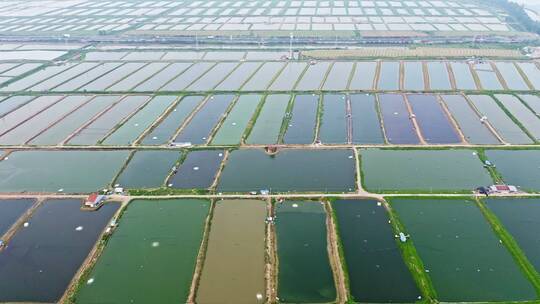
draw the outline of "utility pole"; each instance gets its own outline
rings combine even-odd
[[[289,58],[292,59],[293,59],[293,52],[292,48],[293,40],[294,36],[292,32],[290,32],[290,38],[289,53]]]

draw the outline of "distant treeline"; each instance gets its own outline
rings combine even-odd
[[[520,23],[525,30],[539,34],[540,34],[540,22],[535,21],[529,17],[523,6],[514,2],[511,2],[507,0],[480,0],[487,5],[494,5],[498,6],[504,10],[519,23]]]

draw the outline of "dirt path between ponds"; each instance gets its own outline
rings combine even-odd
[[[348,301],[348,295],[347,288],[345,282],[345,276],[339,253],[336,227],[332,215],[332,208],[329,202],[325,200],[324,207],[326,211],[327,241],[327,246],[329,257],[331,267],[333,271],[336,288],[336,303],[344,303]]]
[[[265,272],[266,284],[266,303],[277,303],[277,272],[276,249],[275,228],[274,221],[267,221],[266,228],[266,268]],[[271,200],[269,197],[267,200],[267,211],[268,217],[274,219],[275,215]]]

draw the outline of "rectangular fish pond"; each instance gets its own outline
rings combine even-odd
[[[536,299],[536,294],[532,285],[527,279],[509,252],[499,240],[475,203],[473,199],[430,199],[396,198],[391,200],[391,204],[404,226],[407,234],[415,246],[426,270],[432,281],[440,301],[449,302],[519,301]]]
[[[403,63],[404,71],[403,89],[407,90],[416,91],[422,91],[425,89],[424,78],[423,63],[421,62],[407,61]]]
[[[109,185],[128,157],[130,151],[18,151],[10,154],[8,158],[0,161],[0,192],[54,192],[77,193],[86,193],[98,191]]]
[[[536,270],[540,270],[540,238],[537,232],[540,225],[540,199],[536,198],[490,198],[484,200],[485,204],[496,216],[501,222],[505,229],[509,232]]]
[[[196,150],[187,154],[185,158],[167,182],[168,187],[179,189],[207,189],[212,185],[226,153],[222,150]]]
[[[378,108],[375,97],[374,95],[364,94],[354,94],[350,96],[351,113],[352,137],[352,143],[359,144],[383,144],[385,141],[378,112]]]
[[[496,171],[500,173],[504,182],[518,187],[525,191],[540,192],[540,150],[533,149],[527,150],[486,150],[485,152],[487,159],[496,166]]]
[[[109,145],[130,145],[134,143],[144,131],[150,127],[166,110],[174,104],[177,99],[177,96],[156,96],[149,101],[145,106],[126,121],[104,140],[102,144]]]
[[[318,113],[319,103],[319,95],[297,95],[295,97],[292,112],[292,117],[289,121],[283,140],[284,143],[289,144],[309,144],[313,143],[314,139]]]
[[[21,216],[36,202],[32,199],[2,199],[0,202],[0,238],[4,235],[19,218]]]
[[[414,124],[412,123],[411,116],[403,96],[396,94],[383,94],[379,95],[378,94],[380,110],[382,117],[386,137],[389,143],[394,144],[417,144],[420,142]]]
[[[322,150],[283,149],[274,155],[267,155],[264,150],[256,149],[242,149],[231,152],[219,180],[217,188],[218,192],[244,192],[266,190],[277,192],[350,192],[355,190],[355,165],[354,154],[352,150]]]
[[[371,149],[360,149],[360,162],[362,173],[362,183],[367,190],[378,192],[398,191],[429,192],[469,192],[479,186],[489,185],[494,182],[480,160],[475,150],[419,150],[415,149],[409,150],[379,149],[369,148]]]
[[[280,302],[289,303],[323,303],[336,301],[336,289],[327,248],[327,216],[323,203],[312,201],[285,201],[276,205],[276,222],[278,270],[278,295]]]
[[[181,143],[204,144],[207,142],[212,131],[224,115],[228,108],[233,102],[235,99],[235,95],[214,95],[207,99],[206,103],[194,115],[185,127],[180,132],[173,142]]]
[[[340,94],[324,94],[322,101],[322,111],[318,137],[321,142],[331,144],[344,143],[348,143],[347,122],[347,102],[346,95]]]
[[[77,130],[86,124],[91,119],[111,106],[117,101],[118,96],[109,96],[105,95],[96,97],[67,116],[55,124],[49,127],[43,132],[29,142],[30,144],[45,145],[55,145],[66,139]]]
[[[93,268],[81,283],[81,287],[75,298],[75,303],[98,303],[105,299],[112,303],[185,303],[188,297],[197,258],[203,237],[205,223],[210,207],[210,201],[193,199],[178,199],[176,200],[135,200],[130,203],[120,219],[120,225],[109,240],[106,247]]]
[[[94,246],[103,230],[119,207],[118,203],[110,203],[103,205],[97,212],[80,211],[82,201],[74,199],[64,199],[60,200],[48,200],[42,203],[27,221],[27,225],[20,227],[5,249],[0,252],[0,302],[56,302],[61,298],[73,277]]]
[[[429,83],[431,90],[451,90],[452,86],[449,78],[449,74],[445,62],[428,62],[426,64],[428,72],[429,78]]]
[[[285,117],[287,108],[289,104],[291,97],[290,95],[280,94],[276,94],[272,95],[267,95],[254,124],[247,138],[246,143],[249,144],[276,144],[280,135],[284,117]]]
[[[492,97],[487,95],[467,95],[476,109],[482,114],[480,115],[487,117],[488,121],[502,138],[505,141],[512,144],[528,144],[533,143],[532,139],[521,129],[519,125],[514,122],[498,105]]]
[[[371,303],[392,302],[405,303],[416,302],[420,294],[411,274],[402,257],[394,236],[394,232],[389,222],[389,217],[383,203],[373,200],[337,200],[331,203],[336,219],[348,274],[350,292],[355,302]]]
[[[130,95],[122,99],[104,113],[87,125],[76,134],[69,139],[68,143],[74,145],[91,145],[95,144],[105,136],[116,126],[135,112],[148,101],[149,96],[140,96]]]
[[[507,111],[511,113],[521,124],[529,133],[536,141],[540,140],[540,117],[535,113],[534,113],[521,102],[516,96],[507,94],[498,94],[494,96],[496,97],[501,103]]]
[[[181,155],[178,151],[156,150],[141,150],[134,153],[116,181],[114,183],[119,185],[124,188],[134,189],[139,188],[159,188],[163,186],[167,177],[174,169]]]
[[[202,272],[198,286],[196,299],[196,303],[217,303],[221,302],[242,303],[252,303],[263,302],[265,298],[265,234],[266,202],[258,200],[218,200],[215,204]]]
[[[456,83],[456,88],[460,90],[476,90],[477,88],[476,84],[469,65],[465,62],[451,62],[450,65],[452,69]]]
[[[423,137],[426,142],[430,144],[441,144],[458,143],[462,141],[450,119],[446,114],[435,95],[423,94],[425,95],[406,95],[416,119]]]
[[[399,90],[400,86],[400,62],[395,61],[393,62],[381,62],[380,67],[379,79],[377,88],[380,90]]]
[[[248,125],[252,120],[255,113],[261,101],[262,97],[261,95],[241,95],[236,102],[234,106],[229,113],[212,139],[212,145],[231,145],[240,144],[241,141]]]
[[[204,96],[187,96],[182,98],[180,102],[175,105],[157,125],[142,139],[141,144],[144,145],[159,145],[167,143],[200,103],[204,100]]]
[[[349,88],[351,90],[372,90],[374,85],[374,81],[377,70],[377,62],[356,62],[356,68],[351,77]]]
[[[473,144],[496,144],[500,143],[496,137],[486,125],[486,124],[480,121],[480,117],[477,112],[473,109],[465,98],[461,95],[443,95],[441,98],[445,104],[448,110],[456,121],[465,138],[466,141]]]

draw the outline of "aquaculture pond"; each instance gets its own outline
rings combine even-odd
[[[536,140],[540,140],[540,117],[534,113],[521,102],[517,97],[513,95],[503,94],[498,94],[494,96],[500,101],[507,111],[508,111],[521,123]]]
[[[380,110],[382,117],[384,128],[388,142],[392,144],[417,144],[420,142],[414,126],[411,119],[408,109],[403,96],[395,94],[378,94]]]
[[[58,102],[64,96],[54,95],[50,95],[48,96],[41,96],[36,98],[30,102],[7,114],[0,119],[0,135],[1,135],[14,128],[20,124],[27,120],[33,116],[46,109],[50,106]]]
[[[74,199],[64,199],[60,200],[48,200],[42,203],[27,221],[28,225],[19,229],[6,247],[0,253],[0,302],[57,302],[61,297],[75,274],[94,246],[104,228],[120,206],[116,203],[109,203],[104,205],[96,212],[80,211],[82,201]]]
[[[112,91],[129,91],[135,86],[151,77],[156,73],[166,67],[169,64],[165,62],[151,62],[142,68],[131,74],[120,81],[116,83],[107,90]]]
[[[196,91],[204,91],[211,90],[225,78],[239,63],[233,62],[220,62],[210,69],[210,70],[195,81],[187,88],[187,90]]]
[[[178,168],[167,182],[167,186],[169,187],[181,189],[204,189],[208,188],[212,185],[218,171],[224,158],[224,150],[197,150],[189,153]]]
[[[516,63],[519,67],[525,74],[527,78],[527,79],[532,85],[534,89],[540,89],[540,71],[534,62],[516,62]]]
[[[139,63],[129,62],[122,65],[108,73],[79,88],[78,91],[105,91],[109,87],[119,81],[125,77],[130,75],[145,65],[145,63]]]
[[[404,62],[403,66],[404,68],[404,72],[403,89],[407,90],[418,91],[422,91],[425,89],[424,78],[423,66],[422,62],[415,62],[407,61],[409,62]]]
[[[104,63],[91,70],[81,74],[66,81],[51,90],[56,92],[67,91],[76,91],[81,87],[102,76],[119,67],[123,63],[117,62],[113,63],[109,62],[108,63]]]
[[[487,95],[469,95],[468,97],[479,112],[488,119],[489,122],[501,137],[505,141],[512,144],[528,144],[533,143],[532,139],[500,108],[492,97]]]
[[[451,66],[456,84],[456,89],[463,90],[476,90],[477,88],[476,84],[469,65],[465,62],[451,62],[450,65]]]
[[[540,115],[540,97],[536,95],[519,95],[519,98],[523,100],[529,107],[530,108],[534,111],[537,116]]]
[[[198,287],[196,299],[197,303],[217,303],[221,302],[240,303],[252,303],[263,302],[265,298],[265,232],[266,202],[257,200],[219,200],[215,204],[202,273]]]
[[[281,302],[290,303],[318,303],[331,302],[336,299],[336,293],[332,270],[330,266],[327,248],[327,240],[326,213],[322,203],[311,201],[286,201],[276,205],[276,223],[278,268],[278,296]]]
[[[333,65],[331,70],[329,71],[322,89],[325,90],[346,90],[348,86],[350,75],[353,68],[354,67],[353,62],[335,62]]]
[[[540,225],[540,199],[536,198],[491,198],[484,201],[488,207],[497,217],[502,223],[505,229],[510,233],[521,249],[525,254],[527,258],[537,270],[540,270],[540,239],[537,232]]]
[[[233,102],[235,99],[235,95],[212,95],[191,119],[175,138],[174,142],[180,143],[203,144],[207,142],[212,131],[224,115],[228,108]]]
[[[389,217],[383,204],[374,200],[335,200],[332,205],[336,218],[348,274],[350,292],[356,302],[372,303],[391,302],[403,303],[416,301],[420,294],[411,274],[402,257],[394,236],[394,232],[389,222]]]
[[[423,137],[426,142],[432,144],[439,144],[458,143],[462,141],[457,132],[441,106],[435,95],[408,95],[408,100],[416,119]]]
[[[156,96],[149,101],[145,106],[126,121],[103,141],[103,144],[108,145],[130,145],[134,143],[146,129],[148,129],[158,117],[164,113],[177,100],[177,96]]]
[[[517,301],[530,300],[536,299],[536,294],[534,289],[503,244],[499,240],[472,199],[392,199],[391,203],[405,227],[405,233],[410,235],[410,239],[414,244],[433,283],[440,301],[451,302]]]
[[[321,142],[330,144],[347,143],[348,141],[347,126],[347,101],[345,95],[331,94],[324,94],[322,102],[322,113],[318,137]]]
[[[297,62],[291,61],[283,69],[279,75],[277,75],[273,82],[268,89],[271,91],[289,91],[293,89],[299,78],[306,67],[308,63],[302,62]]]
[[[69,96],[45,109],[41,112],[29,118],[26,121],[10,131],[4,134],[0,138],[0,145],[21,145],[27,142],[40,133],[45,130],[52,124],[66,115],[75,110],[89,100],[90,96]]]
[[[38,91],[46,91],[67,80],[97,65],[96,63],[83,63],[81,64],[69,63],[64,66],[68,68],[61,68],[56,66],[48,67],[12,83],[6,87],[6,89],[10,87],[19,88],[19,90]],[[49,74],[46,72],[48,71],[52,72]]]
[[[182,91],[186,89],[192,82],[200,77],[204,74],[211,68],[215,65],[215,63],[209,62],[199,62],[192,65],[187,69],[159,89],[159,91]]]
[[[30,144],[41,145],[55,145],[60,143],[67,138],[91,119],[111,106],[115,102],[118,100],[118,96],[97,96],[87,103],[83,105],[53,125],[49,127],[29,142]]]
[[[241,64],[224,79],[214,90],[221,91],[235,91],[239,90],[244,83],[248,80],[255,71],[257,71],[262,64],[262,62],[246,62]]]
[[[35,202],[33,199],[0,199],[0,239],[17,221]]]
[[[70,79],[79,75],[87,72],[97,66],[98,66],[98,63],[83,62],[83,63],[77,65],[70,69],[58,74],[48,78],[27,89],[29,91],[48,91]]]
[[[210,201],[193,199],[179,199],[175,200],[135,200],[130,203],[121,218],[119,227],[108,241],[105,249],[76,296],[75,303],[98,303],[105,299],[112,303],[150,303],[154,302],[165,303],[185,303],[187,300],[195,268],[196,259],[201,245],[206,218],[210,207]]]
[[[284,67],[286,63],[280,62],[266,62],[246,83],[242,88],[242,90],[247,91],[256,91],[265,90],[273,80],[276,74]]]
[[[234,106],[227,116],[214,136],[212,140],[212,145],[235,145],[240,143],[248,125],[255,113],[257,108],[261,101],[262,97],[261,95],[241,95],[236,102]]]
[[[106,135],[118,124],[128,117],[146,102],[148,101],[149,96],[135,96],[131,95],[124,98],[114,105],[114,106],[87,125],[71,138],[68,142],[68,144],[75,145],[91,145],[95,144]],[[119,100],[122,97],[118,96]]]
[[[351,77],[349,88],[351,90],[369,90],[373,89],[375,75],[377,70],[377,62],[356,62],[356,68]]]
[[[352,139],[352,143],[357,144],[384,144],[384,137],[380,123],[375,96],[367,94],[355,94],[350,95],[351,113]]]
[[[485,124],[480,121],[480,117],[478,115],[462,95],[443,95],[441,98],[445,104],[448,110],[456,121],[465,138],[466,141],[473,144],[498,144],[499,142],[495,135],[489,130]]]
[[[238,192],[257,191],[266,189],[270,191],[281,192],[307,192],[311,191],[322,192],[352,192],[355,188],[355,162],[352,150],[318,150],[284,149],[273,155],[267,155],[264,150],[255,149],[232,150],[222,173],[217,187],[219,191],[228,192]]]
[[[481,85],[484,90],[502,90],[504,89],[498,78],[497,74],[493,68],[490,63],[478,63],[473,65],[473,69],[474,69],[477,75]]]
[[[369,190],[379,192],[391,191],[456,192],[468,192],[479,186],[488,185],[493,183],[488,171],[484,169],[482,163],[474,150],[404,150],[382,149],[360,149],[363,185]]]
[[[154,75],[141,83],[134,88],[133,87],[133,91],[144,92],[151,92],[159,90],[163,86],[191,66],[191,63],[181,62],[176,62],[171,64]]]
[[[290,101],[291,97],[290,95],[280,94],[270,95],[266,96],[264,103],[248,136],[246,143],[249,144],[274,144],[278,141],[282,126],[283,118],[286,114],[286,111]]]
[[[83,193],[94,192],[102,189],[110,184],[113,178],[120,169],[129,155],[129,151],[18,151],[10,154],[8,159],[0,160],[0,192],[50,192]]]
[[[289,144],[311,144],[314,140],[317,118],[319,103],[319,95],[296,95],[294,101],[292,112],[292,117],[289,122],[283,140],[284,143]]]
[[[524,190],[531,191],[540,192],[540,150],[486,150],[485,152],[488,159],[496,166],[496,170],[501,174],[503,179],[506,183],[520,187]]]
[[[499,62],[495,63],[503,78],[509,90],[529,90],[528,86],[525,82],[521,75],[518,71],[515,65],[511,62]]]
[[[167,177],[173,170],[177,162],[181,155],[178,151],[156,150],[142,150],[134,153],[126,166],[114,184],[119,184],[123,187],[132,189],[139,188],[157,188],[162,187]]]
[[[380,67],[379,79],[377,88],[380,90],[399,90],[400,84],[399,86],[400,78],[400,62],[381,62]]]
[[[296,86],[295,90],[300,91],[311,91],[320,90],[322,83],[326,77],[327,73],[331,63],[329,62],[319,62],[313,65],[309,65],[302,77]]]
[[[431,90],[451,90],[452,88],[447,67],[445,62],[428,62],[426,64],[429,77],[429,83]]]
[[[20,95],[22,96],[11,96],[4,99],[2,101],[0,104],[0,117],[2,117],[11,112],[33,100],[34,96],[24,96]]]
[[[51,77],[57,74],[74,66],[74,64],[65,64],[67,65],[54,66],[50,66],[36,72],[26,77],[24,77],[18,80],[13,82],[6,86],[0,88],[0,91],[4,92],[15,91],[21,91],[33,85]]]
[[[166,144],[172,137],[176,131],[180,128],[195,109],[204,98],[204,96],[187,96],[182,98],[180,102],[174,106],[172,110],[164,117],[162,121],[157,124],[141,141],[141,145],[159,145]]]

